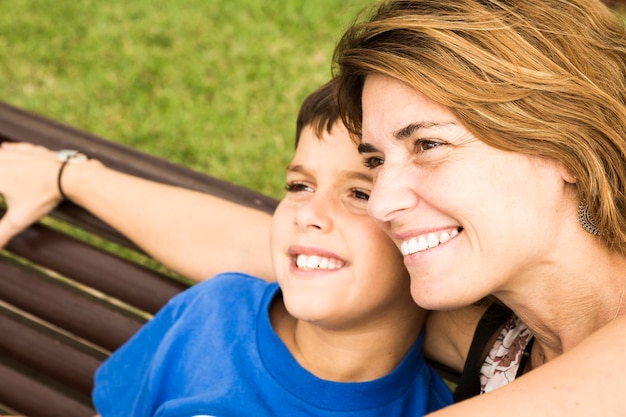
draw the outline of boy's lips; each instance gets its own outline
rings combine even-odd
[[[406,256],[433,248],[445,243],[457,236],[462,230],[462,228],[453,228],[436,232],[431,232],[424,234],[411,237],[407,239],[403,239],[400,245],[400,249],[403,255]]]

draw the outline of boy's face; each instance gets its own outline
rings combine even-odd
[[[367,214],[367,203],[372,185],[371,177],[342,123],[335,123],[331,135],[326,132],[320,140],[309,126],[303,130],[297,149],[287,172],[287,193],[274,214],[272,228],[272,254],[276,276],[283,291],[285,306],[294,317],[331,328],[380,325],[380,320],[391,320],[398,315],[417,309],[410,296],[408,275],[402,262],[402,257],[393,243]]]

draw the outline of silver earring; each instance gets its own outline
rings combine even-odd
[[[593,220],[589,212],[588,204],[583,200],[579,203],[578,212],[578,218],[580,223],[585,230],[590,233],[597,236],[600,234],[598,229]]]

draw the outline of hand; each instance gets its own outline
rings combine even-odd
[[[62,199],[57,187],[57,176],[62,163],[56,159],[56,153],[43,147],[25,143],[13,143],[5,142],[0,145],[0,193],[4,198],[7,205],[7,212],[0,220],[0,248],[4,247],[11,238],[51,211],[60,203]]]

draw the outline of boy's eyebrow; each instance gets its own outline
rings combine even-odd
[[[359,143],[357,148],[360,155],[361,154],[370,153],[374,153],[378,152],[378,150],[374,145],[367,143]]]
[[[370,175],[366,173],[359,172],[353,171],[347,171],[345,176],[349,179],[354,179],[361,180],[369,182],[373,182],[373,177]]]
[[[293,165],[291,164],[287,166],[287,172],[306,172],[302,165]]]
[[[346,171],[339,173],[343,178],[350,179],[354,179],[361,180],[369,182],[373,182],[373,177],[368,173],[361,172],[355,171],[350,171],[346,170]],[[309,171],[302,165],[290,165],[286,168],[288,172],[294,172],[301,173],[306,175]]]

